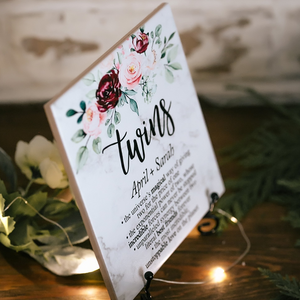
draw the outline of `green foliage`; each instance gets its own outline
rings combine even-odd
[[[248,88],[234,87],[236,89],[242,90],[253,96],[261,102],[270,106],[276,113],[272,118],[259,128],[255,130],[252,134],[236,145],[225,150],[223,153],[228,161],[236,161],[244,168],[244,173],[237,179],[230,180],[226,182],[227,189],[233,192],[222,198],[218,207],[229,211],[239,219],[245,215],[254,205],[268,200],[287,205],[291,208],[300,212],[299,196],[300,198],[300,138],[300,109],[297,107],[287,108],[273,104],[269,99],[253,90]]]
[[[294,278],[290,278],[287,274],[284,278],[281,274],[271,272],[270,270],[259,268],[259,271],[265,276],[280,289],[280,292],[285,296],[290,297],[288,298],[284,297],[280,297],[276,299],[291,299],[289,298],[296,299],[300,299],[300,282]]]
[[[111,123],[108,127],[107,130],[107,134],[109,138],[112,138],[113,134],[114,136],[115,129],[115,125]]]
[[[97,138],[93,140],[92,149],[93,147],[93,149],[96,154],[100,154],[101,152],[102,146],[101,139],[102,138],[98,137]]]
[[[167,59],[168,63],[172,62],[176,58],[178,50],[178,45],[174,47],[168,52]]]
[[[137,102],[133,99],[130,98],[130,107],[132,111],[137,113],[138,116],[139,114],[139,112]]]
[[[85,146],[81,146],[78,151],[76,156],[76,160],[77,172],[84,166],[88,158],[89,152],[87,147]]]
[[[15,169],[11,159],[4,150],[0,147],[0,170],[4,173],[12,191],[15,191],[16,189],[17,181],[17,177]]]
[[[72,136],[71,140],[76,143],[78,143],[82,141],[86,136],[86,134],[83,129],[79,129],[79,130],[75,132],[76,133]]]
[[[86,74],[84,78],[82,80],[84,83],[85,84],[88,86],[89,86],[95,82],[95,78],[93,74],[91,73],[87,73],[89,74]]]
[[[38,191],[27,197],[22,197],[20,193],[16,192],[9,194],[6,189],[4,182],[0,180],[0,243],[9,248],[15,251],[21,251],[25,252],[51,271],[59,275],[70,275],[72,274],[92,271],[96,268],[82,269],[82,264],[86,258],[95,259],[93,251],[79,247],[70,246],[70,242],[74,245],[83,242],[88,239],[87,233],[77,206],[73,201],[66,203],[60,201],[53,198],[49,198],[47,193]]]
[[[13,218],[9,216],[4,216],[4,212],[5,200],[2,195],[1,193],[0,195],[0,217],[1,215],[0,222],[0,232],[4,233],[4,234],[8,235],[14,230],[15,226],[15,222]]]
[[[92,90],[90,90],[86,95],[86,97],[90,99],[91,100],[95,98],[96,97],[95,94],[96,96],[96,91],[98,90],[94,89]]]

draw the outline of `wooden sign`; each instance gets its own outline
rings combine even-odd
[[[76,79],[63,91],[44,106],[55,138],[58,144],[70,182],[71,187],[79,207],[111,299],[132,299],[144,286],[144,273],[151,270],[155,275],[157,271],[209,209],[210,193],[216,192],[220,195],[224,192],[224,188],[212,147],[170,8],[167,4],[162,4],[120,41]]]

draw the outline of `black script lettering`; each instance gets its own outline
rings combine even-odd
[[[157,156],[155,160],[157,167],[156,165],[156,170],[159,171],[166,163],[174,154],[174,149],[172,145],[170,143],[169,146],[170,148],[164,156],[160,158],[158,157]]]
[[[158,129],[160,137],[164,137],[166,130],[169,136],[173,135],[175,131],[175,125],[172,117],[170,113],[171,103],[170,103],[168,108],[165,107],[166,103],[164,99],[160,99],[159,106],[155,105],[152,119],[149,119],[150,130],[148,135],[145,121],[143,122],[144,128],[143,132],[140,128],[137,128],[135,133],[140,143],[138,143],[137,139],[133,139],[133,141],[128,140],[126,141],[127,155],[127,163],[126,160],[126,154],[123,153],[124,149],[122,149],[122,143],[128,133],[126,132],[121,139],[118,128],[116,131],[116,137],[117,141],[113,143],[106,146],[102,151],[103,154],[106,149],[116,145],[118,146],[119,156],[123,173],[127,175],[130,169],[130,161],[137,157],[141,163],[145,160],[145,155],[144,141],[148,147],[151,142],[152,136],[156,136],[156,122]],[[162,113],[162,120],[160,117],[160,109]]]

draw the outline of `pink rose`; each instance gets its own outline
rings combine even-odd
[[[120,65],[119,76],[119,80],[122,86],[126,87],[131,90],[135,88],[139,83],[142,76],[141,59],[141,55],[137,54],[136,52],[132,52],[132,53],[125,57],[123,60],[122,64]]]
[[[92,105],[88,107],[84,116],[83,121],[83,129],[85,133],[90,135],[94,137],[98,137],[101,133],[101,124],[104,123],[106,117],[106,113],[100,113],[96,104],[92,104]]]

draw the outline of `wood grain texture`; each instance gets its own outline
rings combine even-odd
[[[229,300],[272,299],[277,293],[272,284],[261,276],[258,267],[269,268],[274,271],[295,276],[300,278],[300,270],[299,249],[294,248],[295,241],[298,237],[296,230],[292,229],[288,223],[280,220],[285,213],[285,209],[275,204],[266,203],[254,208],[243,220],[243,224],[252,244],[251,251],[244,260],[245,265],[237,265],[228,273],[226,279],[220,283],[210,283],[202,285],[172,285],[153,281],[150,288],[153,299],[216,299]],[[77,275],[66,277],[58,277],[46,270],[27,255],[10,250],[0,245],[0,299],[9,300],[41,299],[46,300],[91,300],[110,299],[99,271],[85,275]],[[186,281],[201,281],[209,274],[212,268],[219,266],[226,268],[244,251],[246,245],[236,225],[231,225],[220,235],[201,237],[195,228],[157,273],[155,277],[171,280]],[[223,147],[241,139],[244,135],[248,133],[268,115],[269,111],[260,107],[221,109],[203,105],[204,114],[213,144],[217,152]],[[19,106],[0,106],[0,145],[13,157],[17,141],[21,139],[28,142],[34,135],[41,134],[51,140],[52,136],[43,110],[42,105]],[[221,165],[221,171],[225,179],[237,174],[239,170],[235,166]],[[27,180],[20,174],[20,184],[24,185]],[[137,296],[135,300],[141,299]]]

